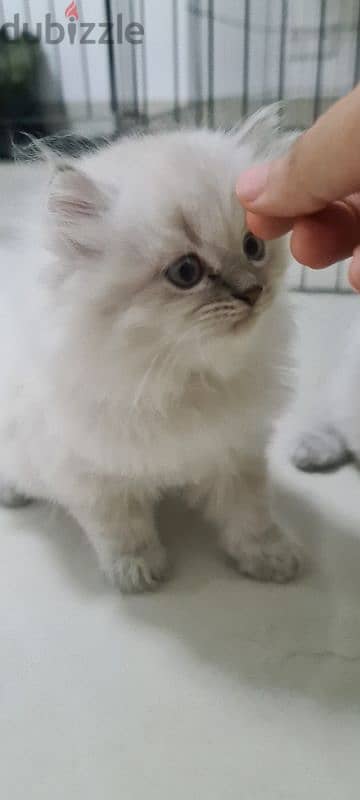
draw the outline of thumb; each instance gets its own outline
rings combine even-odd
[[[311,128],[296,141],[285,157],[250,168],[239,177],[236,189],[239,200],[245,208],[260,214],[283,217],[294,217],[318,211],[333,201],[345,198],[349,194],[360,191],[359,131],[360,127],[360,84],[356,89],[333,105]]]

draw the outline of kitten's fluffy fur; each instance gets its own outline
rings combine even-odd
[[[290,444],[294,463],[300,469],[307,471],[319,471],[337,468],[349,460],[354,459],[360,464],[360,417],[358,407],[358,399],[360,392],[360,325],[358,321],[351,329],[347,345],[343,351],[340,365],[330,376],[325,389],[312,413],[305,430],[298,435],[295,442]]]
[[[3,502],[18,503],[22,497],[43,498],[64,505],[85,529],[107,574],[126,592],[149,588],[166,574],[166,554],[153,522],[154,502],[168,489],[181,486],[191,503],[200,503],[208,517],[218,524],[222,546],[243,573],[259,579],[285,581],[296,575],[299,565],[298,550],[272,522],[268,499],[266,449],[273,422],[283,405],[289,329],[287,301],[280,288],[286,260],[279,243],[269,243],[264,265],[250,264],[242,250],[245,220],[233,188],[239,173],[256,158],[262,120],[230,134],[205,131],[179,132],[127,139],[57,170],[50,184],[46,224],[47,244],[34,258],[16,256],[2,283],[0,319],[1,372],[0,395],[0,470]],[[188,252],[196,253],[212,273],[191,290],[178,289],[166,279],[165,268]],[[240,299],[253,284],[262,286],[262,295],[253,308]]]

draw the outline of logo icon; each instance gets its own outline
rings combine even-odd
[[[66,9],[65,11],[65,15],[70,21],[71,22],[78,21],[79,19],[79,14],[77,6],[75,1],[73,0]]]

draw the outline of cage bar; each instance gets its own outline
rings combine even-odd
[[[360,1],[358,5],[358,10],[356,30],[355,50],[354,69],[353,82],[353,86],[356,86],[359,81],[360,77]]]
[[[149,121],[148,106],[148,92],[147,69],[147,57],[146,38],[145,34],[142,46],[141,57],[142,84],[143,94],[142,111],[144,124],[148,125]],[[140,18],[144,31],[146,31],[146,21],[145,0],[140,0]]]
[[[93,115],[93,108],[91,96],[91,86],[89,66],[88,57],[88,53],[86,45],[80,45],[80,49],[82,70],[83,82],[85,94],[86,111],[87,119],[92,119]],[[82,0],[77,0],[77,4],[80,16],[80,19],[85,20],[83,10]]]
[[[174,91],[173,114],[175,122],[179,123],[181,118],[180,104],[179,61],[179,15],[178,0],[172,0],[172,31],[173,63],[173,83]]]
[[[137,118],[139,117],[139,103],[138,84],[137,63],[135,47],[133,45],[131,48],[131,72],[132,78],[133,100],[133,109],[134,117]],[[130,20],[133,21],[135,18],[134,8],[134,4],[133,0],[128,0],[128,7]]]
[[[59,48],[56,46],[53,47],[54,55],[54,61],[57,79],[58,79],[58,85],[61,102],[64,102],[63,91],[63,81],[62,66],[60,52]],[[54,21],[56,18],[55,5],[54,0],[48,0],[48,11]]]
[[[207,50],[208,72],[208,89],[207,112],[208,124],[212,129],[214,126],[214,71],[215,67],[214,36],[214,21],[215,5],[214,0],[208,0],[208,33]]]
[[[320,17],[318,33],[318,46],[317,55],[314,102],[313,119],[316,120],[321,110],[322,92],[322,82],[323,60],[324,45],[325,35],[326,13],[327,0],[321,0],[320,5]]]
[[[243,37],[243,85],[242,89],[243,93],[242,100],[242,113],[243,117],[247,116],[249,104],[249,51],[250,29],[250,0],[245,0],[244,5],[244,14]]]
[[[105,0],[105,11],[108,34],[108,62],[109,72],[110,94],[110,101],[111,109],[113,113],[115,121],[115,132],[119,132],[120,126],[120,107],[119,103],[115,64],[114,45],[114,40],[112,35],[113,23],[113,16],[111,0]]]
[[[284,98],[285,80],[286,52],[287,33],[288,21],[288,0],[282,0],[281,7],[281,21],[280,42],[279,65],[278,92],[278,100],[280,101]]]
[[[32,23],[32,18],[31,13],[30,4],[29,0],[23,0],[23,8],[24,18],[31,31]]]

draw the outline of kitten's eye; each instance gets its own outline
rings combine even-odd
[[[243,239],[243,251],[248,260],[257,263],[262,262],[265,257],[266,250],[265,249],[265,244],[263,240],[257,237],[250,232],[246,232]]]
[[[196,255],[189,254],[181,258],[176,262],[168,267],[165,274],[169,281],[179,288],[184,289],[190,289],[198,284],[204,276],[204,268],[200,261]]]

